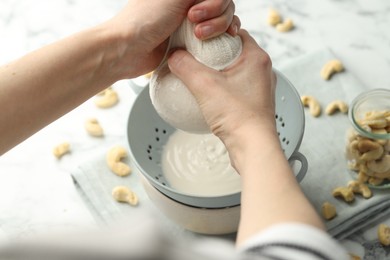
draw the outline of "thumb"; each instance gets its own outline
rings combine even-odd
[[[198,98],[201,93],[204,93],[203,88],[210,85],[206,81],[213,78],[217,76],[216,71],[210,68],[196,60],[189,52],[182,50],[178,50],[171,54],[168,60],[168,65],[172,73],[176,75],[187,87],[194,96]]]

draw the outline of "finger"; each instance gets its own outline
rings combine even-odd
[[[211,38],[219,35],[227,31],[232,24],[233,21],[235,21],[234,16],[235,7],[233,2],[231,2],[226,10],[221,14],[215,17],[205,21],[198,23],[195,28],[195,34],[198,38],[203,40]]]
[[[227,31],[230,35],[235,36],[237,35],[239,30],[240,30],[241,26],[241,22],[238,16],[234,15],[233,20],[229,27]]]
[[[189,9],[188,14],[188,18],[191,22],[196,23],[200,23],[210,19],[215,18],[225,13],[226,9],[232,4],[234,5],[232,1],[230,0],[205,0],[201,1],[196,1],[199,2]]]
[[[192,94],[196,97],[203,92],[202,89],[203,86],[209,86],[212,84],[207,81],[211,80],[212,81],[219,77],[219,72],[208,67],[204,65],[195,59],[191,54],[186,51],[182,50],[178,50],[172,53],[168,59],[168,65],[172,73],[176,75],[189,89]]]

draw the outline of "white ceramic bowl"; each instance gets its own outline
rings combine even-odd
[[[194,207],[180,203],[168,197],[159,191],[153,186],[150,183],[146,178],[142,176],[141,179],[143,186],[149,198],[160,211],[175,223],[186,229],[196,233],[211,235],[223,235],[237,232],[240,216],[240,205],[232,207],[212,209]]]

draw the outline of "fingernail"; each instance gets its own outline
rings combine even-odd
[[[209,25],[205,25],[207,26],[202,26],[200,29],[202,37],[207,37],[213,34],[214,30],[213,32],[213,27]]]
[[[238,27],[235,23],[235,25],[233,25],[233,30],[234,36],[238,34]]]
[[[196,10],[192,12],[193,19],[195,19],[197,21],[201,21],[205,19],[206,17],[206,12],[203,10]]]

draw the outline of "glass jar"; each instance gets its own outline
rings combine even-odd
[[[363,93],[357,96],[352,102],[349,111],[349,118],[353,128],[349,130],[347,135],[346,154],[348,166],[354,178],[360,182],[367,183],[370,187],[383,188],[390,188],[390,95],[390,89],[375,89]]]

